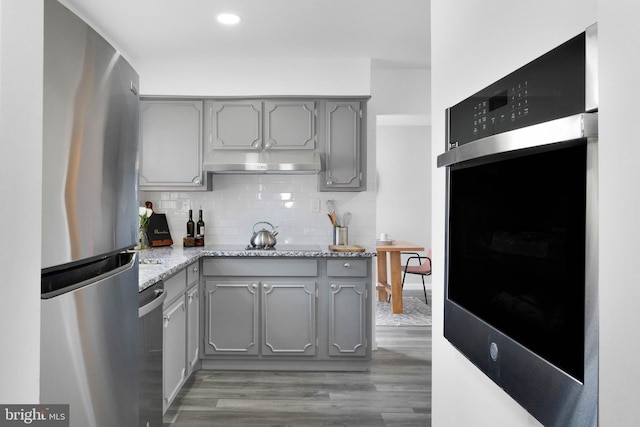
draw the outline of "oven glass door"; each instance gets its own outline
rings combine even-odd
[[[520,157],[472,165],[450,167],[449,198],[448,284],[447,298],[580,381],[584,374],[585,234],[586,175],[587,171],[586,143],[532,154],[525,150]]]

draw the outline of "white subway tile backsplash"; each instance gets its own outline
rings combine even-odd
[[[181,246],[185,232],[189,208],[193,209],[194,220],[197,220],[198,210],[202,207],[206,233],[205,240],[207,244],[247,244],[252,234],[253,225],[260,221],[267,221],[278,227],[278,242],[288,244],[332,244],[333,229],[327,216],[326,202],[330,199],[335,201],[340,217],[347,211],[353,213],[349,231],[349,244],[375,245],[375,192],[371,191],[352,193],[321,193],[317,191],[317,176],[303,175],[215,175],[213,179],[213,192],[140,192],[140,204],[149,199],[157,212],[166,214],[175,246]],[[320,203],[320,212],[311,212],[311,199],[318,199]]]

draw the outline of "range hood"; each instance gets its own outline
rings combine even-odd
[[[245,151],[210,150],[205,153],[204,166],[204,172],[235,174],[241,173],[246,174],[317,174],[321,169],[320,155],[316,151],[296,150],[283,150]]]

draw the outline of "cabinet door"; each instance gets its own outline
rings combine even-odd
[[[316,282],[294,283],[279,283],[269,282],[262,284],[263,292],[262,306],[263,320],[262,330],[263,334],[262,355],[316,355],[316,329],[315,320],[316,298]]]
[[[325,159],[325,168],[319,181],[319,191],[362,190],[363,184],[361,165],[361,156],[365,153],[361,152],[361,109],[360,102],[333,102],[327,101],[325,105],[324,118],[325,145],[324,149]]]
[[[180,389],[186,376],[186,338],[185,334],[186,328],[186,324],[185,301],[183,296],[164,310],[163,324],[164,328],[163,339],[163,403],[164,409],[168,408]]]
[[[207,281],[205,287],[206,318],[205,325],[205,339],[204,348],[205,354],[216,355],[258,355],[258,309],[259,291],[257,283],[248,283]]]
[[[186,295],[187,299],[186,303],[187,305],[187,356],[187,377],[192,373],[199,359],[199,293],[199,287],[197,283],[188,290]]]
[[[203,101],[182,101],[142,100],[140,104],[140,138],[139,161],[139,184],[142,189],[201,188],[205,185],[204,180],[202,154],[203,156]]]
[[[191,287],[193,284],[198,282],[199,280],[199,273],[200,269],[199,268],[200,263],[201,262],[197,261],[186,267],[186,273],[187,275],[186,280],[187,287]]]
[[[316,111],[315,102],[295,101],[265,101],[265,128],[264,149],[306,149],[311,150],[315,149],[316,132],[315,131],[315,123]]]
[[[211,105],[212,140],[211,142],[214,149],[262,149],[262,101],[242,100],[244,101],[214,101]]]
[[[366,352],[366,327],[367,287],[366,283],[330,282],[329,318],[329,356],[363,356]]]

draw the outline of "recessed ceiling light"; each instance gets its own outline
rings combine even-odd
[[[217,16],[217,20],[221,23],[227,25],[233,25],[237,24],[240,20],[240,17],[237,15],[229,13],[224,13]]]

